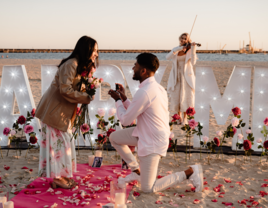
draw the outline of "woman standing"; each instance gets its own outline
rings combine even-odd
[[[75,117],[78,103],[84,104],[88,104],[95,98],[90,96],[85,92],[81,92],[77,85],[81,78],[81,73],[85,71],[88,73],[98,64],[98,46],[95,40],[87,36],[83,36],[78,41],[73,51],[69,57],[62,60],[58,67],[58,70],[50,86],[41,99],[36,111],[36,117],[40,119],[41,123],[42,137],[40,141],[39,176],[51,177],[53,180],[52,187],[55,188],[59,186],[63,188],[71,188],[76,185],[73,179],[70,179],[76,171],[76,157],[74,139],[72,139],[72,123]]]
[[[172,60],[173,65],[169,77],[167,90],[171,99],[171,110],[177,112],[182,119],[182,111],[183,113],[183,121],[181,120],[183,126],[187,121],[186,110],[190,107],[194,107],[195,91],[195,77],[193,69],[193,65],[195,65],[196,61],[196,47],[194,42],[192,44],[188,33],[184,33],[179,36],[180,46],[173,48],[170,52],[166,57],[168,60]],[[186,44],[191,43],[191,47],[188,51],[186,45]]]

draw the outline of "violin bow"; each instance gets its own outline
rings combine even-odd
[[[195,24],[196,18],[197,20],[197,15],[196,15],[192,28],[190,34],[189,33],[189,38],[190,38],[193,28]]]

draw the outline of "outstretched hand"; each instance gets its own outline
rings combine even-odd
[[[119,87],[120,88],[116,91],[119,92],[120,95],[122,100],[125,101],[127,98],[125,94],[125,90],[122,84],[116,83]]]
[[[120,95],[117,91],[111,90],[110,89],[108,93],[114,100],[121,99]]]

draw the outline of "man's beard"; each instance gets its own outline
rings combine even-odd
[[[135,73],[134,74],[132,79],[137,81],[141,80],[140,74],[137,73],[139,72]]]

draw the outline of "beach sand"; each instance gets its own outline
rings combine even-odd
[[[186,165],[185,160],[185,153],[178,153],[175,161],[172,153],[168,153],[166,157],[162,158],[159,167],[159,175],[166,175],[168,171],[174,172],[186,170],[189,165],[200,163],[203,165],[205,181],[209,182],[205,187],[210,188],[201,193],[185,192],[186,189],[190,189],[188,180],[175,189],[173,188],[162,192],[166,196],[162,196],[158,193],[145,194],[140,191],[138,186],[133,189],[141,193],[140,197],[133,197],[133,190],[128,198],[133,202],[127,207],[176,207],[171,203],[176,204],[180,207],[224,207],[223,202],[233,202],[235,207],[240,207],[237,202],[238,200],[249,199],[249,197],[258,195],[260,190],[268,192],[268,188],[260,187],[264,183],[268,183],[263,180],[268,178],[268,171],[266,157],[260,165],[259,161],[260,157],[252,156],[252,162],[249,161],[243,162],[243,157],[239,156],[237,160],[237,165],[234,164],[235,160],[235,156],[228,156],[224,155],[223,160],[214,158],[217,156],[212,154],[210,165],[207,162],[207,155],[202,153],[202,161],[199,160],[200,154],[192,154],[191,159]],[[19,184],[18,187],[22,187],[22,184],[29,184],[31,178],[36,178],[38,173],[39,155],[38,150],[30,150],[26,160],[25,156],[26,151],[22,151],[22,156],[16,157],[16,151],[11,150],[6,158],[6,150],[2,150],[5,158],[0,160],[0,175],[3,183],[0,185]],[[59,64],[60,60],[29,60],[23,59],[19,60],[13,59],[0,59],[0,76],[2,72],[3,65],[25,65],[29,79],[36,106],[41,99],[41,64]],[[207,65],[212,67],[221,93],[223,93],[234,66],[239,65],[254,67],[255,66],[268,67],[268,63],[264,62],[223,62],[199,61],[196,65]],[[225,125],[217,125],[212,111],[210,111],[210,132],[208,136],[213,139],[217,130],[225,130],[230,121],[231,115]],[[172,66],[170,62],[161,60],[161,64],[169,64],[161,82],[161,85],[166,88],[169,74]],[[183,133],[178,126],[174,126],[174,132],[179,144],[185,144]],[[113,164],[120,162],[114,158],[114,152],[109,152],[109,156],[104,153],[104,164]],[[103,60],[99,63],[112,64],[116,65],[120,68],[120,63],[133,63],[136,61],[115,60]],[[91,154],[91,151],[82,150],[77,158],[79,163],[83,163],[87,162],[87,155]],[[261,207],[268,207],[268,196],[261,198],[255,198],[254,200],[259,202]],[[213,189],[222,183],[221,192],[225,192],[223,199],[218,197],[219,193],[214,192]],[[21,169],[24,165],[34,170],[30,172]],[[106,93],[109,89],[105,84],[102,89],[102,93]],[[174,196],[174,193],[185,194],[184,198]],[[200,204],[193,204],[194,199],[200,199]],[[223,178],[232,180],[232,183],[225,183]],[[10,166],[9,171],[3,168],[4,165]],[[154,204],[158,199],[164,204]],[[231,146],[231,139],[229,139],[226,144]],[[217,203],[211,202],[212,199],[218,199]],[[127,95],[131,98],[129,90],[127,88]],[[243,185],[236,184],[240,180]],[[176,112],[170,112],[172,116]],[[247,201],[247,205],[252,204]],[[11,197],[15,196],[11,193]]]

